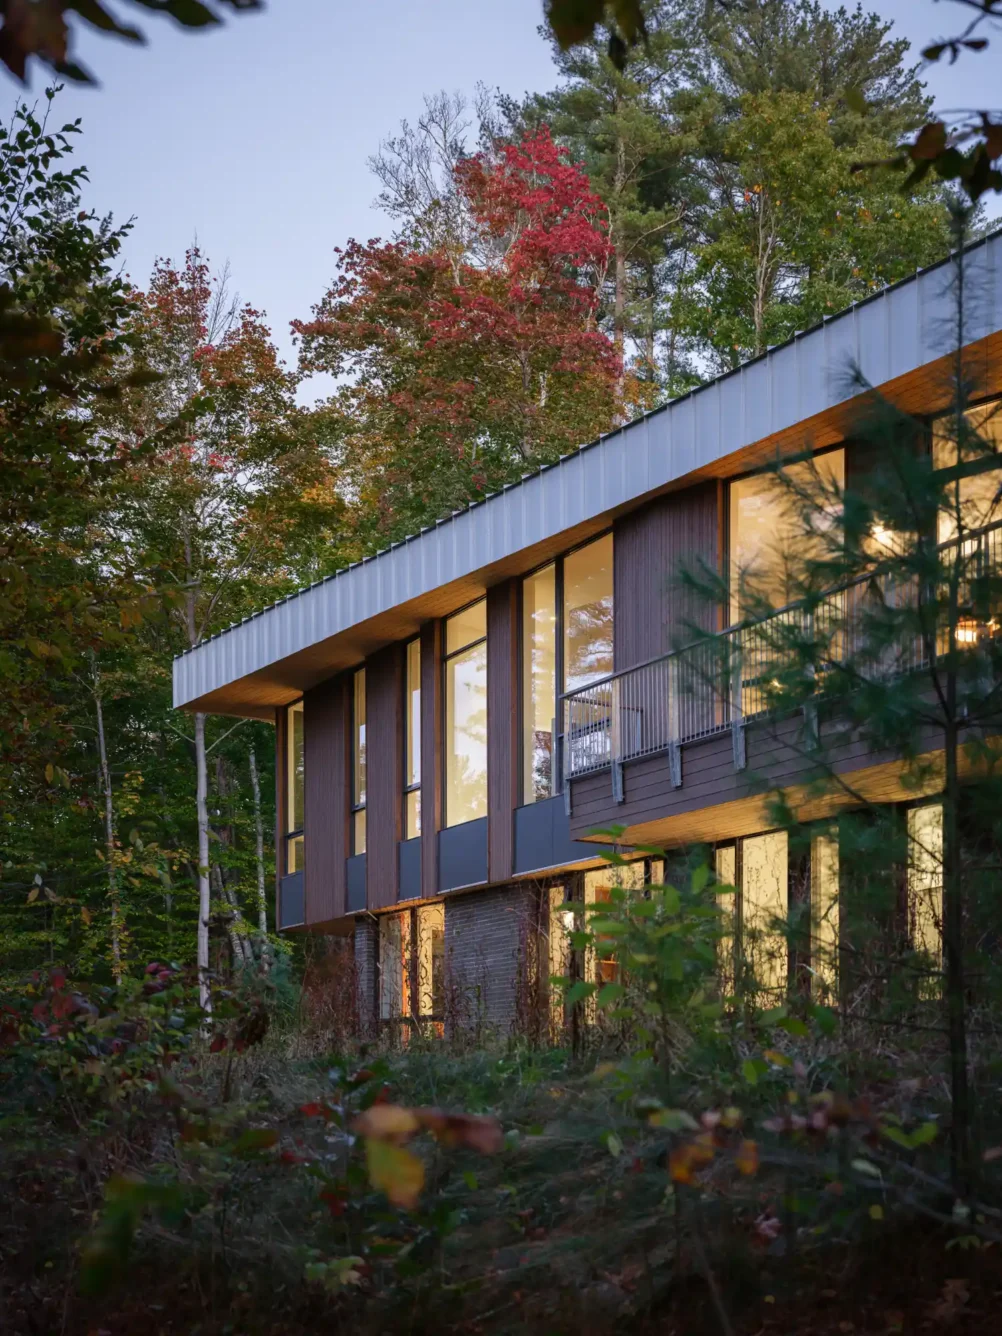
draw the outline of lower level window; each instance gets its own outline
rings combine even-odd
[[[382,1021],[396,1021],[406,1019],[442,1022],[445,1011],[445,952],[444,905],[435,904],[382,916],[379,921],[379,1014]]]

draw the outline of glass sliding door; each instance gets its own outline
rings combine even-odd
[[[613,536],[608,534],[568,554],[563,561],[563,691],[573,691],[613,672]]]

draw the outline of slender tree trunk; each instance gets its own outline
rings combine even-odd
[[[264,857],[264,835],[261,804],[260,782],[257,768],[255,751],[253,747],[249,750],[249,764],[252,790],[255,827],[255,847],[257,880],[258,926],[261,939],[262,960],[267,966],[270,957],[267,941],[266,879]]]
[[[93,688],[95,703],[101,779],[104,799],[105,853],[111,921],[112,974],[116,984],[121,982],[123,974],[121,932],[121,911],[116,862],[114,809],[103,714],[103,707],[98,670],[95,662],[93,669]]]
[[[196,814],[197,824],[199,913],[197,940],[197,967],[199,983],[199,999],[203,1012],[207,1015],[211,1014],[212,1006],[209,979],[209,924],[211,909],[211,893],[209,869],[209,823],[207,803],[207,761],[205,745],[206,714],[199,712],[194,715],[196,778]]]

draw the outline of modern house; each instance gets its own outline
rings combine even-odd
[[[700,560],[725,574],[756,559],[783,604],[775,546],[782,529],[774,476],[762,468],[779,453],[814,451],[821,469],[848,486],[866,461],[852,434],[860,393],[847,372],[855,364],[888,400],[931,421],[949,403],[951,267],[948,261],[887,289],[735,370],[414,535],[236,624],[175,660],[174,701],[179,708],[274,721],[278,743],[277,922],[282,931],[352,934],[365,1016],[391,1021],[405,1014],[441,1020],[456,996],[501,1029],[514,1023],[522,1005],[546,1007],[546,978],[563,967],[560,925],[566,899],[599,899],[609,875],[599,856],[601,828],[625,826],[624,843],[676,849],[700,842],[714,846],[720,876],[744,889],[741,912],[750,917],[783,910],[790,880],[785,833],[771,830],[753,771],[795,789],[805,761],[761,716],[752,678],[739,672],[726,693],[685,684],[686,658],[675,652],[682,623],[699,621],[741,652],[738,606],[697,608],[673,578],[681,564]],[[1002,393],[1002,233],[971,246],[966,262],[973,302],[964,356],[984,402]],[[858,791],[910,806],[916,838],[935,838],[937,808],[901,790],[893,761],[849,750],[838,762]],[[815,887],[837,875],[837,851],[819,834],[811,874]],[[660,871],[641,858],[627,873],[639,883]]]

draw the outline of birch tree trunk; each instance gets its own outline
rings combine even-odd
[[[257,768],[255,751],[253,747],[249,750],[249,765],[252,789],[255,830],[255,840],[257,887],[258,927],[261,939],[261,961],[267,966],[270,960],[270,955],[267,943],[267,922],[266,883],[264,859],[264,837],[259,776]]]
[[[121,932],[121,913],[116,862],[114,808],[105,732],[99,673],[95,662],[93,669],[93,690],[95,702],[100,769],[104,801],[105,853],[111,921],[112,974],[116,984],[121,982],[123,974]]]
[[[199,1002],[204,1014],[210,1016],[212,1008],[209,980],[209,924],[211,909],[211,894],[209,864],[209,823],[207,803],[207,762],[205,744],[205,732],[206,714],[199,712],[194,715],[195,737],[196,788],[196,813],[197,825],[199,913],[197,940],[197,968],[199,984]]]

